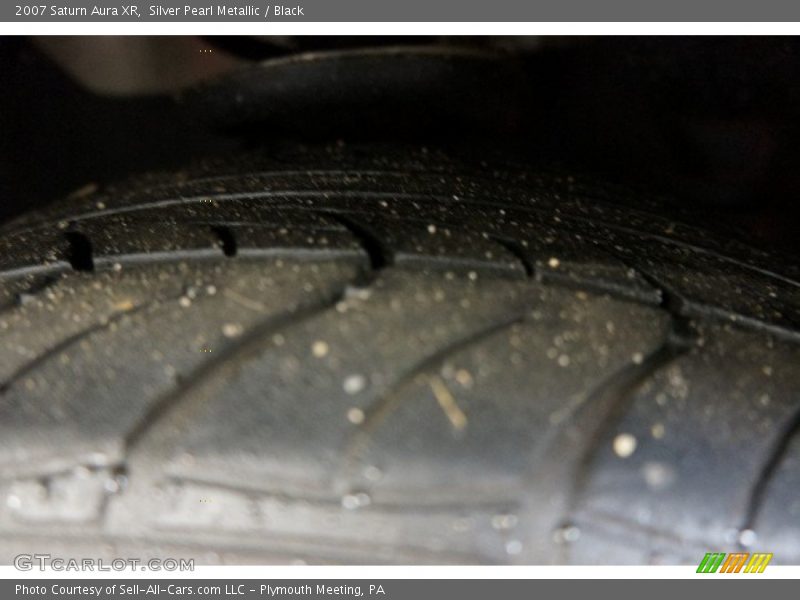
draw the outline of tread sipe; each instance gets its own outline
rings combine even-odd
[[[78,555],[83,547],[113,555],[192,556],[203,562],[502,563],[696,564],[706,551],[773,551],[776,564],[800,562],[800,285],[796,266],[718,235],[667,219],[656,203],[545,172],[475,165],[423,150],[369,151],[336,147],[209,164],[178,175],[154,176],[54,205],[4,227],[0,241],[0,561],[28,551]]]

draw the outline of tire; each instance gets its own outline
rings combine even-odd
[[[6,226],[0,240],[0,557],[7,562],[24,551],[69,556],[91,549],[92,554],[196,557],[199,562],[697,564],[706,551],[773,551],[775,564],[800,562],[800,288],[796,264],[666,217],[658,204],[558,175],[472,164],[423,150],[368,151],[337,146],[205,165],[181,174],[154,177],[71,198]]]

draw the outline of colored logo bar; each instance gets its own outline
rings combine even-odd
[[[724,553],[706,553],[704,557],[701,561],[696,571],[698,573],[763,573],[769,563],[772,559],[774,553],[732,553],[728,554]]]

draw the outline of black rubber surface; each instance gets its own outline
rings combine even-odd
[[[204,562],[599,563],[695,563],[707,552],[745,548],[775,553],[774,563],[800,562],[800,287],[796,265],[660,216],[654,204],[557,175],[461,163],[422,149],[389,154],[333,147],[205,166],[182,174],[153,177],[61,203],[4,228],[0,247],[0,560],[28,552],[195,556]]]

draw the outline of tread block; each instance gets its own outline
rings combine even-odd
[[[294,311],[307,304],[325,302],[356,275],[357,261],[323,261],[313,264],[272,260],[273,269],[266,269],[264,262],[239,261],[223,266],[197,264],[178,266],[181,294],[161,300],[97,329],[41,359],[37,369],[9,387],[0,399],[0,474],[25,473],[48,473],[78,465],[113,466],[125,460],[125,438],[153,401],[176,387],[187,375],[233,343],[251,324]],[[149,280],[175,278],[175,270],[160,266],[149,269]],[[91,314],[91,306],[83,306],[84,313]]]
[[[781,426],[799,409],[793,390],[800,389],[800,374],[796,367],[800,358],[800,348],[716,326],[702,329],[704,345],[660,368],[634,395],[629,410],[603,439],[591,467],[591,477],[581,492],[579,513],[619,514],[619,508],[625,505],[626,517],[633,525],[670,533],[679,539],[700,540],[713,547],[725,548],[737,543],[758,476],[769,459]]]

